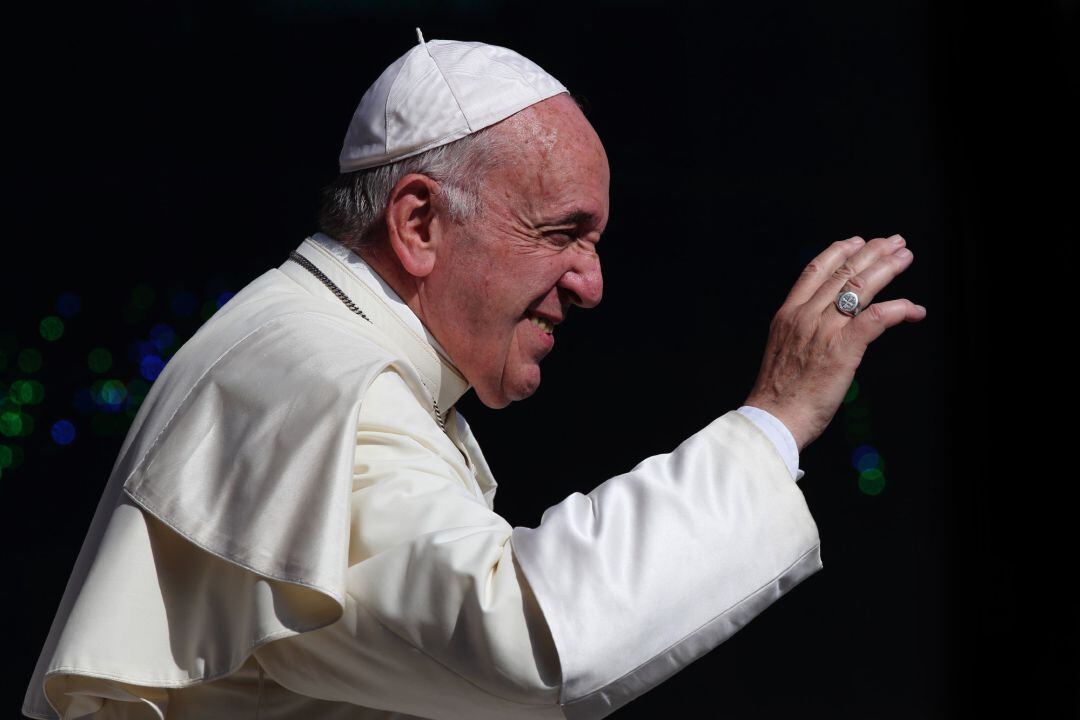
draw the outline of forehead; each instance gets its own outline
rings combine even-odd
[[[602,229],[607,220],[610,173],[605,151],[596,133],[572,100],[566,95],[560,95],[532,106],[509,119],[504,137],[508,142],[507,162],[502,163],[499,184],[507,190],[506,199],[534,214],[572,216],[578,224],[592,217],[592,224]]]

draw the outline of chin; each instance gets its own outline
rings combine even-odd
[[[493,409],[503,409],[512,402],[525,399],[533,395],[539,387],[541,377],[538,365],[532,365],[531,367],[525,368],[503,386],[490,390],[474,387],[478,398],[486,407]]]

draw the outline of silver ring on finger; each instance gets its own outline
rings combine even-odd
[[[835,304],[836,308],[843,314],[853,317],[857,316],[861,309],[859,303],[858,295],[854,292],[849,290],[838,294]]]

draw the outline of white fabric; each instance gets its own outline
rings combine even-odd
[[[502,120],[527,107],[567,90],[562,84],[533,62],[510,49],[482,43],[447,40],[424,41],[417,29],[419,43],[391,64],[365,92],[350,122],[339,158],[339,166],[342,173],[389,163],[449,143]]]
[[[793,478],[798,482],[806,473],[798,467],[798,448],[793,436],[784,423],[767,411],[753,406],[743,405],[736,410],[755,423],[771,440],[780,454]]]
[[[468,387],[461,375],[337,256],[309,238],[297,249],[365,309],[373,325],[353,314],[309,272],[289,261],[246,286],[177,353],[150,392],[122,448],[31,681],[22,711],[32,717],[157,718],[407,718],[599,718],[646,691],[720,642],[821,565],[817,530],[801,495],[771,440],[740,412],[727,412],[668,454],[648,458],[631,471],[549,508],[538,528],[512,528],[494,510],[496,483],[464,418],[452,409],[443,432],[435,421],[431,397],[450,408]]]
[[[323,248],[343,262],[361,281],[384,301],[396,315],[402,319],[417,335],[425,338],[440,354],[445,360],[450,361],[448,354],[408,305],[386,281],[372,269],[364,259],[326,234],[319,232],[311,236],[310,240]]]

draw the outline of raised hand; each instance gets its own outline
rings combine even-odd
[[[859,237],[833,243],[806,266],[772,321],[761,368],[753,388],[744,403],[768,411],[784,423],[792,433],[800,452],[823,432],[835,414],[851,383],[868,345],[887,329],[903,321],[916,322],[926,317],[926,309],[906,299],[897,299],[871,304],[876,294],[913,262],[913,255],[899,234],[887,238],[876,238],[867,243]],[[858,295],[859,311],[854,317],[841,312],[836,305],[838,295],[851,290]]]

